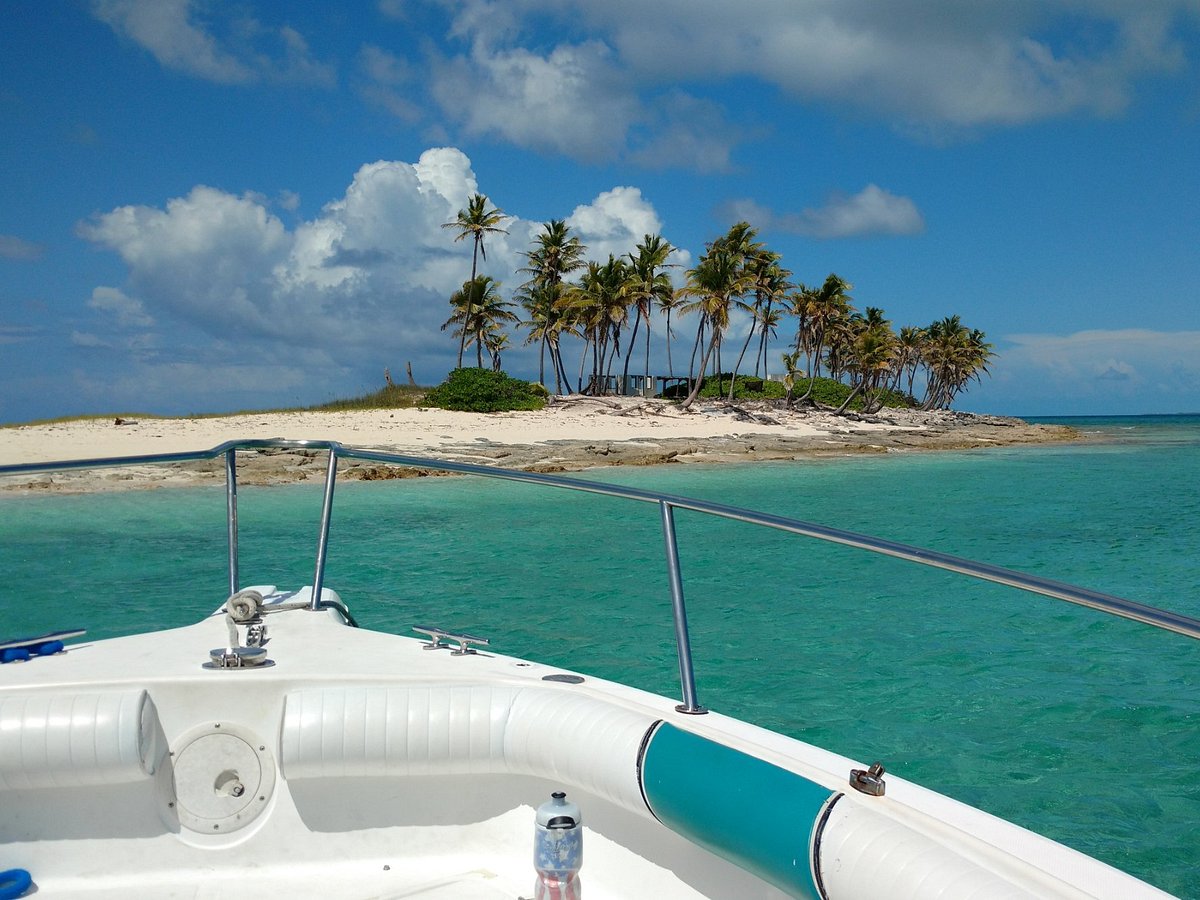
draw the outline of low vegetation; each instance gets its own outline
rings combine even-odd
[[[738,374],[734,380],[728,372],[706,377],[697,396],[702,399],[728,399],[731,395],[735,401],[758,400],[787,400],[787,392],[784,383]],[[848,385],[827,377],[816,377],[810,399],[819,406],[837,408],[842,406],[854,390]],[[880,398],[883,407],[900,408],[914,408],[919,405],[912,397],[902,393],[885,389]],[[679,400],[687,396],[688,388],[685,383],[668,389],[663,398]],[[865,407],[861,396],[851,400],[846,409],[860,411]],[[801,387],[807,389],[808,379],[804,377]]]
[[[506,373],[477,368],[459,368],[450,372],[445,382],[425,394],[423,405],[458,411],[483,412],[496,412],[520,410],[539,410],[545,407],[548,393],[541,385],[510,377]]]
[[[389,384],[379,390],[359,397],[336,400],[308,408],[308,411],[353,411],[383,409],[408,408],[425,405],[425,398],[429,388],[406,385]]]

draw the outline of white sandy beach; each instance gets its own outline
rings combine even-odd
[[[808,436],[844,429],[880,430],[895,426],[847,421],[820,427],[805,416],[772,414],[781,424],[740,421],[730,412],[680,412],[674,405],[658,402],[583,399],[556,403],[541,411],[489,414],[458,412],[429,408],[344,412],[295,412],[239,415],[227,417],[140,419],[117,425],[114,419],[94,419],[0,429],[0,465],[45,461],[183,451],[211,447],[231,439],[272,438],[335,440],[349,445],[380,448],[425,455],[483,440],[505,445],[535,445],[553,441],[617,441],[674,438],[704,439],[745,433]]]
[[[338,441],[346,445],[543,471],[573,470],[602,465],[640,465],[673,462],[779,459],[824,453],[927,449],[951,449],[1063,439],[1063,430],[990,417],[891,410],[874,417],[838,417],[830,413],[755,406],[733,407],[710,403],[685,413],[665,401],[580,397],[559,400],[542,411],[482,414],[423,408],[346,412],[287,412],[196,418],[93,419],[0,428],[0,465],[204,450],[230,440],[274,438]],[[202,474],[176,468],[169,476],[140,468],[120,474],[67,473],[50,476],[8,476],[0,486],[87,490],[187,482],[215,474],[211,466]],[[257,474],[267,483],[313,477],[315,468],[297,466],[294,459],[262,463]]]

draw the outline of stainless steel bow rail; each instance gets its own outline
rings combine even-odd
[[[230,596],[239,591],[236,454],[240,451],[283,450],[325,452],[329,453],[318,539],[311,608],[318,609],[324,578],[338,461],[343,458],[521,482],[656,504],[661,515],[678,657],[683,702],[677,709],[697,715],[706,711],[697,700],[674,518],[675,509],[683,509],[748,523],[914,562],[1021,589],[1200,639],[1200,620],[1103,593],[947,554],[821,525],[722,504],[632,488],[548,475],[350,447],[331,441],[258,439],[227,442],[211,449],[186,452],[0,466],[0,476],[22,475],[125,466],[195,462],[225,457]]]

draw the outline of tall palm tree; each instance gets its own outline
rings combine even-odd
[[[746,259],[745,268],[751,279],[755,300],[751,310],[752,321],[734,369],[728,400],[733,400],[736,377],[743,359],[757,328],[761,329],[760,344],[765,348],[773,304],[786,296],[793,286],[788,282],[792,273],[779,265],[780,255],[760,246],[755,253]]]
[[[658,234],[646,234],[641,243],[636,246],[636,254],[630,253],[626,291],[635,305],[637,316],[630,339],[623,375],[627,376],[638,329],[641,323],[645,323],[645,334],[644,385],[649,383],[649,371],[652,305],[656,303],[662,308],[664,298],[673,297],[674,290],[669,277],[665,270],[667,257],[675,248]]]
[[[922,407],[926,409],[948,408],[957,394],[972,380],[978,380],[988,372],[987,364],[993,357],[992,345],[986,342],[984,333],[978,329],[970,330],[963,325],[959,316],[954,315],[935,322],[926,329],[927,334],[922,353],[927,373],[926,397]]]
[[[552,220],[543,224],[542,231],[535,236],[533,249],[525,253],[528,265],[521,270],[531,275],[530,282],[539,282],[546,285],[559,285],[563,283],[567,275],[583,267],[583,254],[587,250],[578,237],[570,234],[570,227],[562,220]]]
[[[674,335],[671,323],[671,313],[682,303],[682,295],[674,289],[670,293],[655,298],[660,311],[664,313],[666,337],[668,368],[668,375],[674,379],[672,352],[671,347]]]
[[[830,378],[840,381],[847,372],[853,357],[853,342],[863,328],[863,318],[860,312],[850,309],[843,314],[836,316],[825,326],[825,342],[826,348],[823,360]]]
[[[818,289],[805,289],[798,294],[797,303],[803,309],[796,309],[803,327],[796,342],[806,350],[810,377],[807,389],[797,402],[807,402],[811,397],[820,368],[823,348],[830,334],[836,327],[837,323],[850,315],[852,297],[847,293],[853,286],[832,272]]]
[[[769,340],[777,335],[777,328],[783,317],[783,310],[771,308],[771,301],[768,300],[767,308],[760,313],[760,344],[755,362],[755,377],[759,377],[761,370],[761,377],[765,379],[769,377],[767,357],[767,349]]]
[[[627,284],[627,267],[623,259],[618,259],[610,254],[607,263],[587,262],[585,271],[577,285],[567,286],[562,299],[573,311],[584,327],[585,345],[581,366],[581,381],[588,348],[592,350],[593,365],[591,379],[585,393],[603,393],[611,372],[612,361],[620,352],[619,344],[621,329],[628,319],[631,298],[625,289]]]
[[[749,289],[752,281],[743,269],[741,256],[715,241],[695,267],[688,271],[688,282],[682,292],[697,299],[683,306],[684,311],[696,311],[700,312],[697,339],[699,344],[703,329],[708,328],[709,337],[704,346],[698,373],[681,408],[686,409],[692,405],[700,392],[709,361],[718,350],[724,333],[728,326],[730,311],[735,298]]]
[[[769,252],[765,250],[761,242],[755,241],[757,232],[747,221],[739,221],[732,226],[727,233],[714,241],[710,248],[715,248],[727,253],[738,262],[742,282],[738,291],[730,297],[730,311],[737,309],[750,313],[750,327],[733,371],[729,399],[732,400],[737,371],[754,332],[761,297],[757,295],[753,306],[742,300],[740,295],[749,292],[751,285],[755,280],[756,263],[761,260],[766,264]],[[720,359],[722,343],[718,343],[716,349],[717,356],[718,388],[720,393],[723,368]]]
[[[547,285],[530,283],[521,287],[515,295],[530,318],[518,323],[523,327],[529,328],[529,333],[524,343],[527,345],[535,341],[539,342],[539,382],[545,386],[545,358],[549,349],[552,365],[554,364],[554,351],[552,343],[556,320],[560,317],[555,304],[556,295]]]
[[[921,363],[921,350],[927,335],[924,329],[913,326],[902,326],[897,339],[897,357],[893,390],[900,391],[902,378],[907,374],[907,393],[909,397],[913,397],[914,385],[917,371]]]
[[[458,211],[455,220],[443,224],[442,228],[457,228],[459,233],[454,238],[455,242],[471,237],[473,244],[471,276],[468,283],[472,284],[476,281],[478,260],[481,256],[486,262],[485,234],[508,233],[500,224],[504,219],[510,218],[498,208],[488,209],[488,198],[476,192],[469,200],[466,208]],[[464,330],[461,338],[457,366],[461,367],[467,334]]]
[[[499,293],[500,284],[489,276],[483,275],[463,284],[462,288],[451,296],[450,301],[453,312],[451,316],[442,326],[442,331],[453,325],[457,325],[454,335],[459,336],[464,347],[472,343],[477,347],[477,367],[483,368],[483,352],[490,336],[499,332],[504,322],[517,322],[517,316],[508,309],[514,304],[504,300]]]
[[[520,270],[531,277],[519,289],[522,294],[532,299],[546,325],[543,339],[555,371],[556,392],[560,392],[564,382],[569,387],[559,345],[561,334],[575,334],[574,318],[564,298],[564,284],[566,277],[584,265],[582,257],[586,249],[577,236],[571,235],[569,226],[562,220],[552,220],[543,224],[542,230],[535,236],[532,249],[524,254],[528,264]]]
[[[872,394],[890,374],[895,355],[895,337],[888,322],[881,325],[875,324],[862,327],[851,343],[849,364],[856,377],[855,387],[836,411],[837,415],[844,413],[856,396],[861,393],[864,398],[864,412],[873,412],[879,396]]]

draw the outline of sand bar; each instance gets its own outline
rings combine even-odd
[[[685,413],[669,402],[653,400],[572,397],[554,402],[543,411],[482,414],[423,408],[346,412],[291,412],[196,418],[93,419],[0,428],[0,465],[175,452],[210,448],[233,439],[270,438],[332,440],[353,446],[545,472],[578,470],[597,466],[768,460],[849,453],[968,448],[1074,439],[1075,431],[1057,426],[1030,425],[1019,420],[948,412],[886,411],[878,415],[843,417],[820,411],[795,411],[760,403],[734,406],[710,402]],[[11,491],[88,491],[194,483],[222,477],[219,463],[166,467],[136,467],[43,475],[10,476],[0,479],[0,489]],[[310,454],[281,453],[244,463],[243,483],[280,483],[322,477]],[[345,463],[348,477],[392,477],[393,473],[376,465]]]

